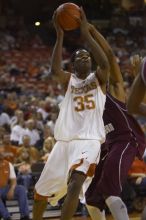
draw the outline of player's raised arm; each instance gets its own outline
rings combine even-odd
[[[132,85],[128,98],[127,104],[128,112],[132,114],[137,114],[141,115],[146,116],[146,104],[142,103],[143,100],[146,92],[146,57],[142,60],[138,74],[135,79]]]
[[[53,21],[56,32],[56,42],[53,50],[51,62],[51,72],[55,75],[56,75],[59,81],[61,81],[61,83],[66,83],[66,81],[68,81],[70,77],[70,74],[66,73],[62,68],[62,51],[64,35],[64,32],[58,23],[57,18],[57,13],[55,10],[53,17]]]
[[[109,74],[109,63],[107,58],[104,52],[100,46],[94,39],[90,33],[88,26],[88,22],[87,21],[86,16],[82,8],[81,9],[81,16],[80,27],[81,33],[85,41],[85,42],[90,50],[95,60],[95,61],[100,67],[102,74],[100,78],[100,82],[101,84],[105,84],[107,81]]]
[[[109,61],[110,65],[110,78],[111,78],[113,82],[117,83],[118,82],[123,83],[123,80],[119,66],[117,62],[116,57],[111,47],[108,42],[104,37],[93,25],[89,24],[89,28],[90,32],[95,40],[96,41],[98,42],[104,51]]]

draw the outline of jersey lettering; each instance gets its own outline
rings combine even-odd
[[[107,134],[115,130],[112,124],[110,123],[106,125],[105,126],[105,130],[106,134]]]
[[[97,86],[96,82],[90,82],[92,83],[83,86],[79,88],[74,87],[76,86],[71,86],[71,92],[75,94],[79,94],[86,93],[97,88]]]

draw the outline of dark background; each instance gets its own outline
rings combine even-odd
[[[30,24],[34,22],[35,20],[39,20],[43,22],[46,22],[51,19],[52,16],[54,11],[59,5],[69,1],[61,0],[0,0],[0,14],[11,13],[24,16],[25,19],[24,19],[26,23]],[[142,13],[145,6],[145,1],[143,0],[72,0],[71,2],[78,4],[79,6],[83,6],[84,9],[89,19],[110,19],[111,16],[119,6],[122,10],[124,10],[129,13],[137,13],[142,11]]]

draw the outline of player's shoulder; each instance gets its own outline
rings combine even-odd
[[[63,84],[67,84],[69,82],[71,75],[71,73],[67,71],[61,70],[60,70],[59,74],[54,76],[54,79],[60,83]]]

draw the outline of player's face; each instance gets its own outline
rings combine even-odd
[[[89,73],[91,69],[91,58],[89,52],[83,49],[82,50],[78,50],[75,55],[74,66],[75,70],[78,74],[80,76],[84,76],[86,77]]]

